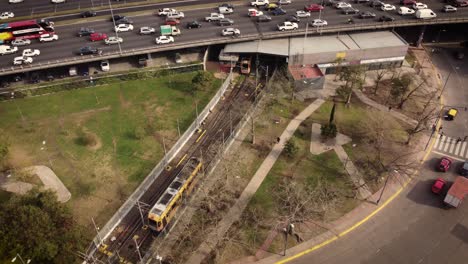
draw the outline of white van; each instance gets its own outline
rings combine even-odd
[[[14,46],[4,45],[0,45],[0,55],[12,54],[17,52],[18,51],[18,47]]]
[[[434,12],[430,9],[420,9],[422,10],[417,10],[415,14],[417,19],[428,19],[435,18],[437,16],[435,12]]]
[[[398,12],[398,14],[403,15],[411,15],[415,14],[415,10],[411,9],[407,7],[401,6],[403,7],[399,7]]]

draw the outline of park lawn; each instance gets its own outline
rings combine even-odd
[[[15,169],[33,165],[47,165],[54,171],[72,193],[72,198],[69,203],[78,222],[83,225],[90,225],[90,217],[94,217],[100,225],[104,224],[147,175],[163,156],[163,139],[167,149],[177,141],[178,137],[177,123],[182,133],[189,126],[196,116],[196,104],[200,112],[223,82],[217,79],[210,87],[195,93],[191,92],[191,80],[195,73],[181,73],[157,78],[124,82],[90,88],[59,92],[53,94],[4,102],[0,104],[0,113],[2,117],[0,128],[10,139],[11,143],[9,159],[9,165]]]

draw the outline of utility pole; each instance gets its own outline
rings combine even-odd
[[[134,243],[135,241],[136,248],[140,261],[140,263],[143,263],[143,261],[141,253],[139,249],[139,244],[138,246],[137,237],[139,236],[134,236],[133,239]]]
[[[444,91],[447,84],[451,75],[453,70],[450,70],[450,71],[444,83],[444,84],[443,88],[442,88],[440,93],[438,97],[438,99],[440,99],[443,93],[443,91]]]
[[[377,201],[376,202],[377,206],[378,205],[382,197],[388,181],[391,175],[390,171],[387,175],[385,182],[379,197]],[[397,172],[399,171],[395,170],[392,172],[399,173]]]

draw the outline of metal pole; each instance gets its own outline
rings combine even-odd
[[[93,225],[97,234],[98,240],[99,238],[99,243],[102,244],[103,244],[102,239],[99,233],[99,229],[96,225],[94,220],[93,217],[91,217]],[[99,247],[98,244],[97,247]]]
[[[132,239],[134,240],[138,254],[140,261],[140,263],[143,263],[143,261],[140,250],[139,251],[139,246],[137,242],[136,238]]]
[[[108,1],[110,10],[113,23],[114,27],[115,34],[118,39],[118,33],[119,32],[115,31],[116,24],[115,21],[112,7],[111,0]],[[120,42],[117,43],[118,45],[120,55],[122,55],[122,51]]]
[[[439,94],[438,98],[440,99],[443,93],[443,91],[444,91],[449,79],[451,75],[453,70],[451,70],[448,75],[446,79],[443,87],[440,94]]]
[[[196,120],[197,126],[200,126],[199,120],[198,109],[198,102],[196,102]]]
[[[139,200],[136,201],[137,205],[140,215],[143,227],[145,224],[145,223],[143,215],[141,208],[141,206]]]
[[[180,128],[179,119],[177,119],[177,126],[179,138],[181,137]]]

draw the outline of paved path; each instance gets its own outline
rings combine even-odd
[[[284,148],[284,143],[288,141],[302,122],[307,118],[326,101],[321,99],[317,99],[292,120],[290,122],[280,137],[280,144],[275,145],[261,165],[235,204],[218,224],[217,228],[210,233],[205,240],[191,256],[186,263],[195,264],[202,263],[207,255],[209,255],[213,247],[215,247],[218,240],[223,237],[233,223],[239,219],[248,203],[266,177]]]

